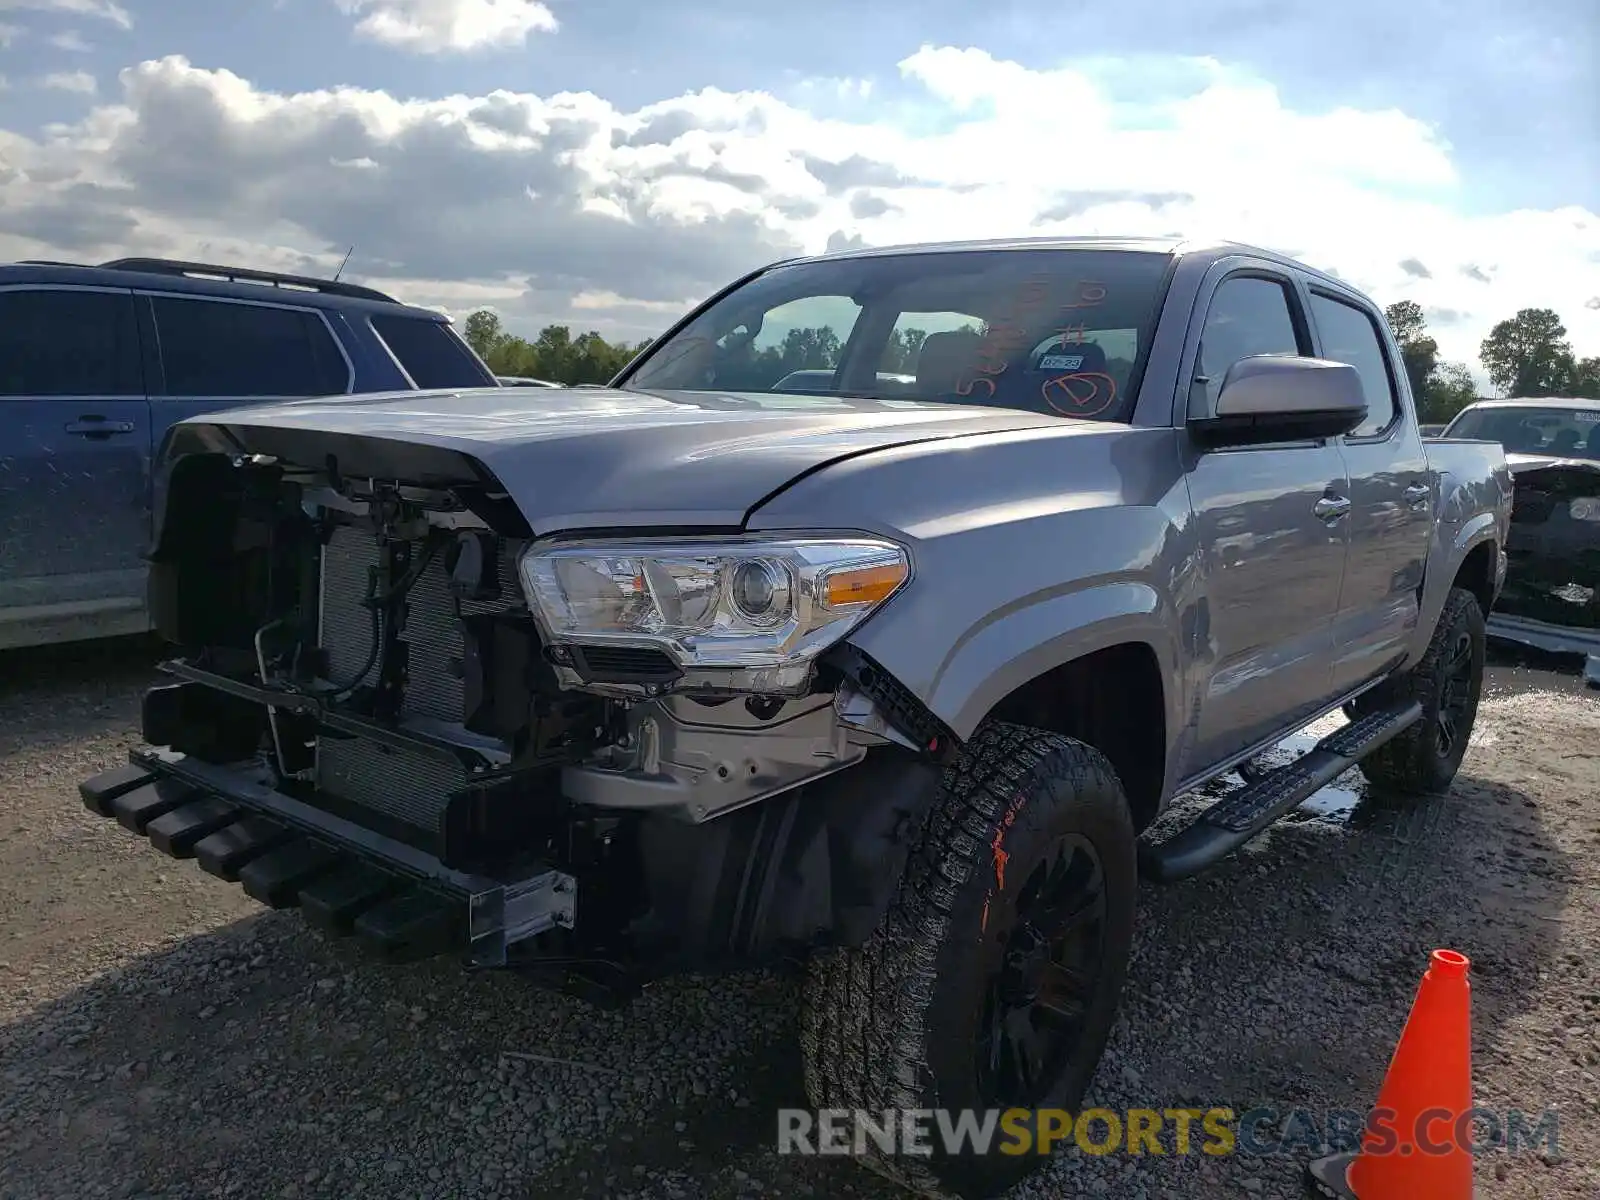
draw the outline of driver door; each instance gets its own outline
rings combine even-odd
[[[1333,633],[1346,557],[1348,480],[1338,445],[1329,439],[1204,450],[1195,448],[1188,478],[1199,550],[1202,595],[1194,629],[1198,681],[1197,728],[1184,775],[1196,775],[1306,720],[1333,700]],[[1298,291],[1289,278],[1273,270],[1255,267],[1223,276],[1210,298],[1198,352],[1194,404],[1212,406],[1229,366],[1253,355],[1310,355],[1312,346]]]

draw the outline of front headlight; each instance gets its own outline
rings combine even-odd
[[[554,644],[619,644],[659,647],[684,668],[768,668],[803,664],[840,639],[905,584],[911,571],[905,550],[893,543],[872,538],[780,538],[733,537],[677,543],[635,539],[528,548],[519,563],[525,593]]]
[[[1600,522],[1600,497],[1578,497],[1569,501],[1569,514],[1573,519],[1590,522]]]

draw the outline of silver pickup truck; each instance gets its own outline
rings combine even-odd
[[[1097,239],[872,249],[779,264],[742,279],[691,313],[603,390],[488,389],[302,401],[193,417],[165,445],[149,602],[158,630],[180,649],[143,705],[144,741],[129,763],[81,785],[87,806],[258,897],[398,960],[446,952],[605,1000],[671,973],[790,962],[804,969],[804,1078],[815,1105],[833,1110],[1075,1108],[1095,1071],[1124,984],[1139,876],[1169,881],[1213,865],[1352,765],[1398,798],[1448,789],[1469,743],[1483,670],[1484,618],[1502,587],[1512,486],[1499,445],[1421,438],[1397,349],[1373,303],[1335,278],[1247,246]],[[1162,842],[1142,836],[1170,802],[1341,707],[1350,720],[1295,763],[1261,772]],[[883,1171],[930,1193],[990,1195],[1028,1169],[1029,1156],[891,1153],[868,1144]],[[809,393],[779,386],[803,370]]]

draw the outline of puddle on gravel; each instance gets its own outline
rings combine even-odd
[[[1354,768],[1317,792],[1281,820],[1288,823],[1337,831],[1359,824],[1382,807],[1381,798],[1369,804],[1369,786],[1358,770]],[[1582,678],[1495,654],[1486,673],[1484,695],[1486,701],[1531,694],[1547,694],[1558,704],[1569,703],[1568,696],[1583,689]],[[1205,808],[1246,783],[1245,772],[1237,769],[1175,799],[1167,813],[1147,834],[1158,843],[1197,817]],[[1342,714],[1336,712],[1310,725],[1259,756],[1247,769],[1253,773],[1278,767],[1310,751],[1322,739],[1347,723]],[[1480,720],[1469,739],[1472,750],[1482,752],[1497,744],[1497,732]],[[1253,853],[1270,843],[1270,828],[1244,847],[1244,853]]]
[[[1314,794],[1282,820],[1292,822],[1314,822],[1342,828],[1366,797],[1366,783],[1357,770],[1351,770]],[[1286,739],[1254,760],[1247,769],[1253,772],[1269,770],[1288,763],[1308,752],[1323,738],[1346,723],[1342,715],[1336,714],[1315,723]],[[1196,789],[1175,801],[1167,819],[1186,822],[1203,809],[1246,783],[1245,773],[1237,769]]]
[[[1367,795],[1367,784],[1357,770],[1351,770],[1315,793],[1283,819],[1292,822],[1318,822],[1338,826],[1345,824]],[[1284,765],[1312,750],[1320,740],[1347,723],[1343,715],[1335,714],[1320,720],[1288,738],[1256,760],[1253,766],[1268,769]],[[1227,778],[1234,787],[1244,782],[1241,775],[1234,773]]]

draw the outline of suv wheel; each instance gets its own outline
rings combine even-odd
[[[949,772],[886,920],[863,947],[817,955],[807,980],[802,1035],[806,1088],[818,1109],[864,1110],[877,1121],[889,1110],[928,1109],[998,1112],[1015,1107],[1076,1109],[1097,1067],[1115,1015],[1131,945],[1136,895],[1136,836],[1123,790],[1103,755],[1081,742],[1035,729],[996,723],[980,728]],[[932,1157],[889,1156],[867,1140],[868,1165],[918,1191],[974,1197],[998,1194],[1042,1162],[1039,1155],[1001,1154],[999,1130],[988,1153],[947,1154],[936,1142]]]
[[[1415,699],[1422,705],[1422,719],[1361,762],[1360,769],[1369,782],[1402,798],[1441,793],[1449,789],[1465,755],[1479,704],[1486,652],[1485,618],[1476,596],[1464,589],[1454,588],[1449,594],[1427,650],[1421,661],[1406,675],[1360,698],[1353,707],[1355,717],[1399,699]]]

